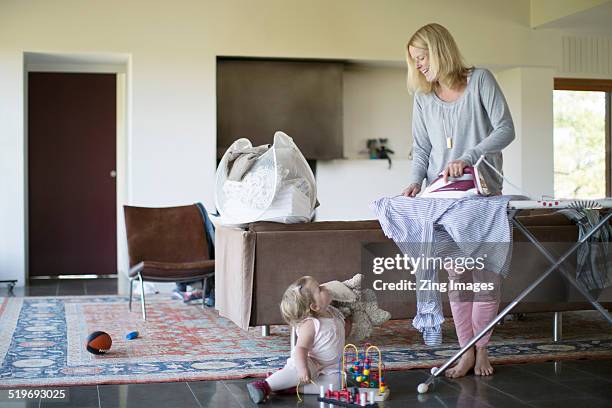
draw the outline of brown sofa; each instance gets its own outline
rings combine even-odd
[[[339,221],[301,224],[255,223],[244,229],[221,227],[216,231],[216,306],[221,315],[230,319],[242,328],[283,323],[279,310],[279,301],[286,287],[300,276],[311,275],[321,282],[348,279],[361,270],[361,254],[363,242],[388,242],[377,221]],[[563,311],[590,309],[591,305],[556,272],[544,281],[522,302],[513,311],[518,313]],[[502,305],[510,301],[550,266],[548,261],[535,249],[516,228],[513,233],[514,245],[510,277],[502,284]],[[560,214],[524,211],[519,219],[540,241],[561,243],[566,248],[576,241],[578,234],[577,227]],[[414,317],[416,303],[414,292],[405,292],[405,301],[382,302],[381,307],[390,311],[394,319]],[[445,314],[450,316],[450,310],[445,301]],[[558,254],[565,249],[556,245]]]

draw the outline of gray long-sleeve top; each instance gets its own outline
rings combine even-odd
[[[413,162],[410,183],[421,183],[426,176],[428,184],[434,181],[451,160],[462,160],[472,166],[483,155],[501,173],[503,162],[501,150],[507,146],[515,137],[514,127],[510,112],[503,94],[491,72],[486,69],[474,68],[470,74],[465,92],[454,102],[444,102],[433,92],[426,94],[417,92],[414,98],[412,130],[413,138]],[[485,165],[478,166],[493,194],[501,191],[503,180]],[[447,137],[452,138],[452,148],[447,148]]]

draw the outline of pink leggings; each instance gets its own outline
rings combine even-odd
[[[498,308],[499,302],[450,302],[453,318],[460,347],[464,347],[470,340],[491,322],[496,315]],[[478,348],[484,347],[488,344],[492,330],[475,343]]]
[[[460,347],[464,347],[468,342],[491,322],[495,317],[497,313],[499,304],[499,296],[489,295],[479,296],[486,301],[469,301],[469,299],[458,301],[457,292],[453,293],[448,294],[451,299],[450,304],[457,335]],[[473,275],[467,274],[460,276],[448,270],[450,279],[458,279],[462,281],[475,281],[486,282],[491,279],[491,275],[483,271],[482,273],[474,272]],[[475,343],[478,348],[484,347],[488,344],[493,330],[491,330]],[[497,286],[501,282],[496,282]]]

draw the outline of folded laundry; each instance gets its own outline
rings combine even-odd
[[[240,181],[253,165],[259,157],[269,150],[269,148],[272,146],[268,144],[255,147],[232,147],[228,152],[228,180],[236,181]]]
[[[289,136],[280,131],[275,133],[273,146],[253,147],[248,139],[237,139],[222,158],[217,170],[216,193],[215,199],[220,216],[218,220],[222,225],[242,225],[258,221],[270,221],[286,223],[309,222],[312,218],[317,204],[315,179],[311,169],[301,152]]]
[[[609,286],[612,281],[612,252],[609,245],[612,240],[612,227],[608,224],[604,224],[597,233],[593,234],[586,245],[582,245],[577,251],[576,279],[584,285],[586,289],[591,290],[603,289]],[[599,223],[601,216],[598,209],[578,208],[559,209],[559,212],[577,224],[579,229],[579,238],[585,236],[593,227]]]

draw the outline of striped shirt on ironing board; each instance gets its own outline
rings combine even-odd
[[[507,212],[507,205],[510,198],[502,196],[486,197],[475,196],[457,199],[410,198],[402,196],[380,198],[370,205],[377,216],[385,235],[394,241],[402,252],[411,257],[430,257],[452,255],[472,256],[480,251],[479,244],[502,243],[511,244],[512,235]],[[426,345],[438,345],[442,343],[441,325],[444,320],[442,311],[439,291],[417,290],[417,312],[412,325],[423,334]],[[485,270],[508,276],[511,245],[499,246],[504,252],[487,257],[485,264]],[[424,280],[437,281],[437,273],[436,269],[418,268],[415,273],[417,282]]]

